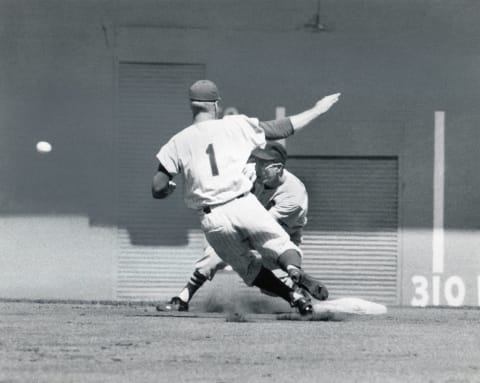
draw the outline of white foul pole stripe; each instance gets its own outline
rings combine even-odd
[[[445,161],[445,111],[435,111],[434,154],[434,166],[433,189],[433,252],[432,269],[433,273],[443,273],[444,269],[444,205]]]

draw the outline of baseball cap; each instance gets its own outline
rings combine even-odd
[[[286,150],[283,145],[278,142],[268,142],[264,149],[257,148],[252,152],[252,156],[265,160],[273,161],[285,164],[287,160],[287,154]]]
[[[192,84],[189,90],[189,96],[190,100],[195,101],[199,101],[212,102],[220,100],[219,92],[217,87],[215,83],[209,80],[203,79],[204,80],[199,80]]]

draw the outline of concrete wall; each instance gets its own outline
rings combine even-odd
[[[0,221],[0,246],[2,253],[0,259],[1,281],[1,298],[57,299],[82,299],[93,300],[112,299],[115,293],[116,277],[116,261],[114,251],[116,244],[116,238],[111,228],[91,227],[88,218],[76,215],[69,216],[59,215],[13,216],[3,217]]]
[[[2,225],[0,259],[10,278],[0,278],[0,296],[29,296],[114,299],[116,239],[115,196],[116,69],[119,61],[152,62],[205,62],[208,76],[220,85],[225,106],[235,106],[241,112],[264,119],[273,119],[276,106],[284,106],[290,114],[304,109],[326,93],[342,91],[342,102],[313,126],[288,141],[289,154],[334,155],[398,155],[400,160],[401,268],[402,303],[448,304],[443,286],[451,276],[459,275],[467,290],[462,303],[478,305],[477,277],[480,267],[477,253],[480,224],[478,216],[480,176],[476,169],[480,139],[477,106],[480,100],[480,27],[477,19],[480,3],[470,0],[451,2],[437,0],[388,2],[378,0],[322,1],[322,19],[329,31],[319,33],[306,26],[316,12],[316,1],[247,1],[211,0],[199,2],[183,1],[1,1],[0,6],[0,181],[0,221]],[[446,111],[445,274],[432,276],[432,242],[433,118],[435,109]],[[37,289],[37,283],[15,284],[15,280],[36,281],[35,276],[43,270],[44,262],[32,263],[27,269],[20,266],[40,253],[46,265],[59,258],[65,261],[50,269],[51,288]],[[52,142],[54,149],[47,157],[34,152],[35,143],[43,138]],[[80,275],[90,267],[101,271],[91,275],[88,285],[82,285]],[[42,229],[42,239],[25,230],[30,226]],[[71,242],[73,251],[64,251]]]

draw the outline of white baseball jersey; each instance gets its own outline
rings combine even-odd
[[[162,147],[157,155],[159,161],[171,175],[183,174],[185,182],[184,198],[187,206],[194,209],[221,204],[229,201],[250,190],[253,184],[242,172],[252,150],[258,147],[264,147],[266,142],[264,130],[260,128],[258,119],[248,117],[244,115],[225,116],[219,120],[209,120],[194,124],[186,128],[171,138],[169,142]]]

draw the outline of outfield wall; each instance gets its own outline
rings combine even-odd
[[[263,119],[273,119],[278,106],[286,108],[287,114],[303,110],[323,94],[342,91],[342,101],[318,123],[287,141],[290,156],[394,156],[399,160],[399,193],[398,302],[404,304],[479,304],[478,279],[480,272],[478,216],[480,176],[476,168],[480,158],[479,147],[480,55],[478,51],[480,27],[477,21],[480,5],[475,1],[442,2],[433,0],[397,2],[370,1],[322,2],[322,17],[331,30],[319,33],[306,26],[315,14],[315,1],[167,1],[0,1],[0,184],[0,297],[17,298],[117,299],[118,233],[130,229],[119,225],[118,212],[118,131],[120,115],[118,93],[120,63],[204,64],[207,77],[214,79],[221,88],[224,105]],[[434,111],[445,111],[444,267],[442,273],[433,273],[433,235]],[[47,139],[54,145],[50,155],[40,155],[33,150],[36,141]],[[188,277],[189,267],[184,265],[179,280]],[[152,153],[152,175],[156,162]]]

